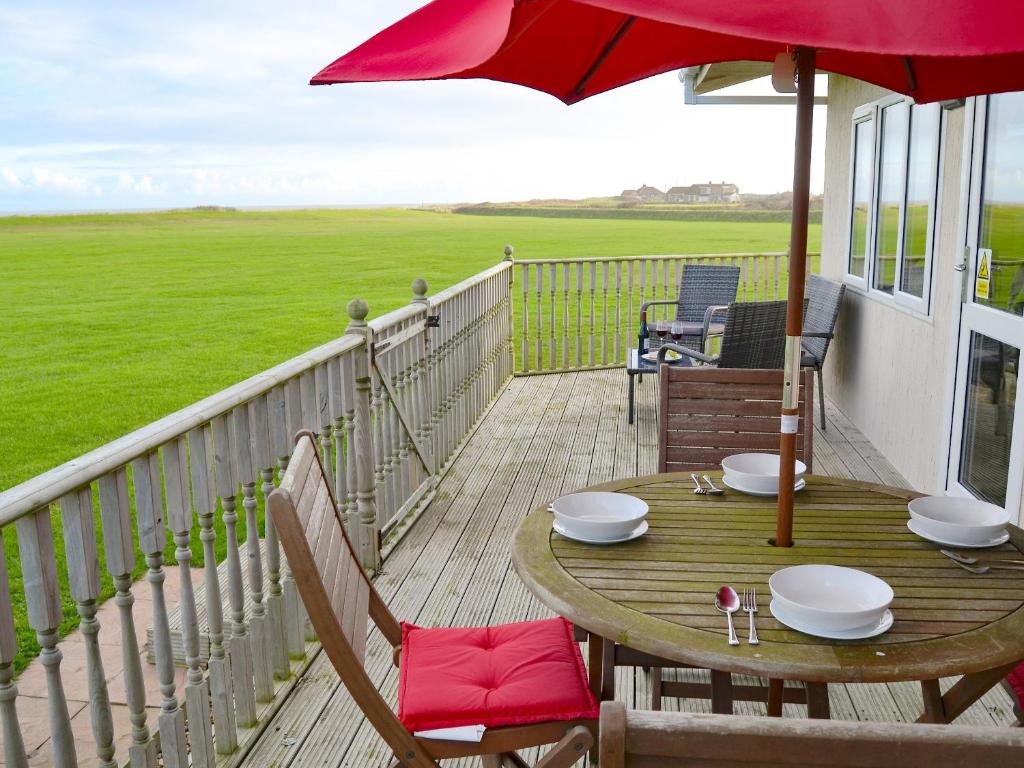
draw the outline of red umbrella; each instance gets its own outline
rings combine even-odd
[[[738,60],[776,61],[778,73],[793,66],[797,83],[797,120],[788,293],[786,370],[780,437],[781,468],[776,544],[792,544],[792,497],[796,428],[796,396],[805,272],[814,75],[815,69],[851,76],[913,97],[918,103],[1024,89],[1024,4],[1019,0],[988,0],[974,3],[955,0],[748,0],[703,3],[692,0],[435,0],[377,35],[323,69],[311,84],[375,81],[484,78],[524,85],[551,94],[568,104],[646,77],[687,66]]]

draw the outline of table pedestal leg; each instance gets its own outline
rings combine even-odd
[[[712,712],[718,714],[733,714],[733,701],[732,680],[731,673],[714,670],[711,670],[711,696]]]
[[[807,698],[808,717],[814,719],[830,719],[830,708],[827,683],[805,683]]]
[[[778,679],[769,679],[768,688],[767,713],[769,717],[781,717],[782,715],[784,680]]]

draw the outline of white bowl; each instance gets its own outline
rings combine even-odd
[[[640,499],[625,494],[610,492],[583,492],[563,496],[552,502],[551,508],[557,521],[569,531],[584,537],[603,539],[613,539],[625,536],[633,531],[645,519],[649,509],[647,504]]]
[[[790,567],[774,573],[769,580],[769,586],[773,597],[793,619],[807,626],[829,631],[856,629],[879,621],[892,602],[894,595],[892,588],[884,581],[864,571],[837,566],[816,564]]]
[[[778,493],[779,484],[780,458],[777,454],[761,453],[743,453],[726,457],[721,461],[721,465],[734,484],[755,492]],[[799,483],[806,473],[808,467],[802,462],[795,459],[794,484]]]
[[[1008,511],[993,504],[977,499],[947,496],[925,496],[909,501],[908,508],[911,516],[923,530],[941,539],[966,545],[987,543],[1003,534],[1011,518]]]

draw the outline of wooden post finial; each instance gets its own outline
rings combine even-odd
[[[505,261],[513,261],[514,247],[510,244],[506,244],[505,248],[504,246]]]
[[[425,302],[428,289],[428,283],[422,278],[416,278],[412,283],[412,288],[414,295],[414,302]]]
[[[353,329],[360,329],[366,327],[366,318],[369,312],[368,304],[364,300],[356,298],[351,300],[347,306],[347,312],[350,319],[349,327],[347,332]]]

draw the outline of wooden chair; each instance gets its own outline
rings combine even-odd
[[[600,768],[821,768],[960,768],[964,766],[1024,766],[1024,734],[1021,730],[980,727],[790,719],[679,713],[627,711],[622,702],[603,702],[600,710]]]
[[[419,628],[399,624],[370,582],[353,551],[310,432],[303,431],[296,436],[296,448],[279,487],[269,495],[268,505],[307,611],[323,647],[353,699],[395,755],[391,768],[438,768],[438,759],[481,755],[485,768],[529,768],[515,750],[554,744],[536,768],[567,768],[581,758],[596,742],[596,701],[586,686],[582,660],[567,628],[564,639],[578,658],[578,667],[591,717],[568,720],[549,720],[519,725],[487,728],[479,743],[415,737],[381,695],[364,667],[368,619],[372,620],[393,649],[394,663],[401,664],[403,685],[411,673],[406,664],[412,651],[403,659],[403,635]],[[445,704],[445,677],[442,673],[435,694]],[[517,722],[528,719],[528,713]]]
[[[658,472],[690,472],[719,468],[721,459],[732,454],[749,451],[778,453],[783,374],[782,370],[701,367],[696,368],[662,365],[660,369],[659,446]],[[813,370],[805,369],[800,372],[799,425],[796,456],[813,472]]]

